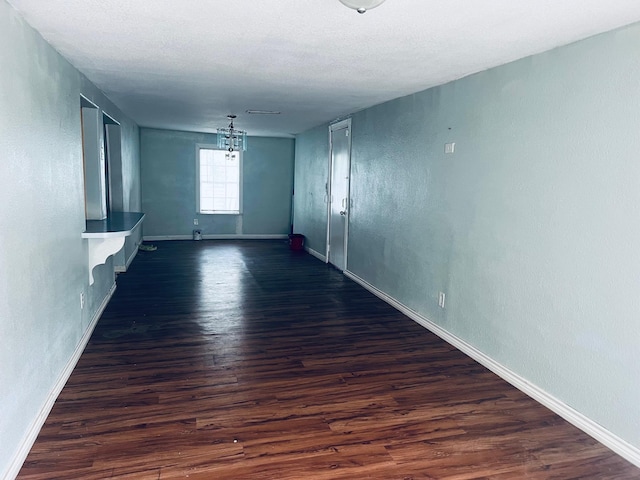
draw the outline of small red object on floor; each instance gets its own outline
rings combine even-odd
[[[289,241],[290,249],[292,250],[299,251],[304,249],[304,235],[300,234],[289,234]]]

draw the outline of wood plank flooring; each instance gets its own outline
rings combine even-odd
[[[618,456],[337,272],[305,253],[291,252],[283,241],[158,242],[156,252],[140,252],[128,272],[118,277],[118,289],[51,413],[17,478],[26,479],[324,479],[640,479],[640,470]]]

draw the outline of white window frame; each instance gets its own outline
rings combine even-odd
[[[213,150],[225,153],[230,153],[225,150],[219,149],[217,145],[213,144],[196,144],[196,155],[195,164],[196,170],[196,213],[204,215],[241,215],[243,210],[243,203],[242,199],[243,195],[243,157],[241,151],[234,151],[233,154],[237,155],[239,172],[238,178],[239,183],[238,187],[239,191],[239,201],[238,210],[222,210],[202,211],[200,203],[201,184],[200,173],[201,167],[200,154],[201,150]]]

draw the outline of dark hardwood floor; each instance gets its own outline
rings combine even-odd
[[[55,405],[19,475],[19,479],[303,479],[640,479],[640,470],[340,274],[305,253],[291,252],[283,241],[224,242],[218,241],[159,242],[156,252],[140,252],[128,272],[118,277],[118,288],[78,364]]]

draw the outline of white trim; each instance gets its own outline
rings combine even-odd
[[[230,154],[236,154],[238,159],[239,178],[238,183],[239,202],[238,203],[238,211],[222,211],[202,212],[200,208],[200,189],[201,185],[200,174],[201,167],[200,150],[211,150],[219,152],[226,152],[226,150],[219,148],[217,144],[199,143],[196,146],[196,183],[195,187],[196,199],[195,207],[196,215],[237,215],[241,216],[243,212],[243,152],[240,150],[235,150]]]
[[[147,236],[143,236],[143,241],[161,241],[184,240],[193,240],[193,235],[173,235],[151,236]]]
[[[136,256],[138,252],[138,247],[140,243],[141,242],[136,241],[135,243],[135,247],[132,252],[128,259],[126,260],[125,265],[125,271],[127,270],[133,261]]]
[[[329,166],[327,186],[327,217],[326,262],[329,263],[331,258],[331,230],[333,187],[333,176],[334,162],[333,149],[334,145],[333,138],[334,132],[341,130],[345,130],[348,137],[348,164],[347,199],[344,238],[343,242],[344,258],[344,270],[346,271],[348,267],[348,248],[350,207],[352,202],[351,197],[351,157],[352,139],[351,130],[352,122],[350,117],[346,118],[329,125]],[[340,269],[341,266],[333,265]]]
[[[118,121],[111,115],[102,109],[102,114],[107,117],[107,118],[113,122],[112,125],[116,125],[120,127],[121,125],[119,121]],[[104,123],[104,120],[103,121]]]
[[[208,235],[203,235],[202,238],[206,240],[228,240],[232,239],[245,240],[266,240],[285,239],[289,239],[288,234],[228,234],[230,235],[222,234],[217,235],[215,234]]]
[[[94,108],[99,110],[100,108],[99,106],[85,95],[81,93],[80,92],[81,102],[81,108],[83,107],[82,103],[82,99],[83,100],[88,103],[92,105],[90,106],[83,106],[86,108]]]
[[[209,235],[202,235],[203,240],[265,240],[288,239],[288,234],[213,234]],[[160,241],[183,240],[193,240],[193,235],[166,235],[164,236],[144,236],[142,241]]]
[[[324,263],[327,263],[327,257],[312,249],[308,247],[305,247],[305,250],[310,254],[318,259]]]
[[[328,140],[329,148],[327,178],[325,185],[325,190],[327,214],[326,231],[326,240],[325,257],[328,264],[330,256],[330,225],[331,219],[332,187],[331,183],[332,173],[332,154],[333,150],[332,137],[332,130],[330,125],[328,131]]]
[[[542,389],[493,359],[470,344],[444,329],[420,314],[409,308],[350,271],[344,271],[345,275],[422,326],[441,338],[493,372],[516,388],[548,408],[572,424],[597,440],[619,455],[640,468],[640,449],[632,445],[589,418]]]
[[[98,308],[88,327],[79,342],[73,354],[69,359],[64,369],[59,376],[49,393],[48,397],[30,426],[18,449],[14,455],[3,478],[7,480],[15,478],[18,474],[32,447],[36,440],[39,433],[54,405],[54,404],[73,371],[81,356],[101,316],[112,297],[116,288],[116,284],[114,283]]]
[[[125,273],[128,269],[136,256],[138,252],[138,248],[140,243],[136,241],[135,247],[132,252],[128,259],[125,261],[125,265],[120,265],[114,266],[114,271],[117,273]],[[126,248],[126,243],[125,246]]]

